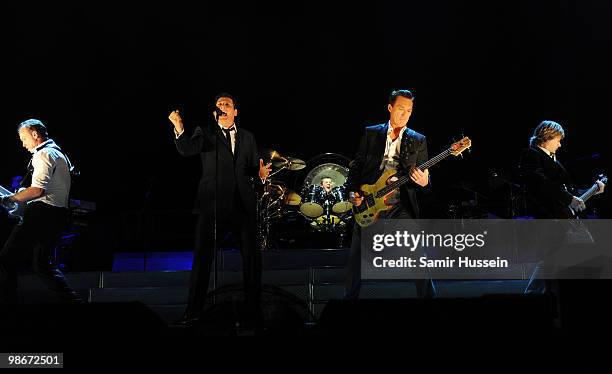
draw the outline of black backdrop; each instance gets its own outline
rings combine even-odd
[[[218,91],[231,91],[241,100],[240,124],[256,133],[259,145],[305,159],[327,151],[352,156],[364,125],[387,121],[386,100],[391,88],[409,88],[416,94],[415,109],[409,126],[428,136],[430,153],[435,154],[463,133],[473,139],[473,151],[464,160],[445,163],[431,172],[439,201],[444,200],[446,187],[462,182],[487,195],[490,171],[510,172],[536,124],[544,118],[561,122],[567,131],[560,156],[582,186],[590,183],[594,174],[604,169],[610,154],[607,140],[612,58],[611,2],[604,1],[545,1],[479,2],[442,0],[433,2],[376,2],[368,4],[300,3],[285,6],[227,3],[213,5],[147,4],[96,5],[24,4],[13,2],[2,6],[2,113],[0,131],[0,181],[7,185],[11,176],[21,174],[28,157],[16,137],[15,126],[25,118],[39,118],[48,125],[52,137],[70,153],[83,172],[76,197],[96,201],[102,211],[141,208],[149,191],[151,209],[189,208],[199,174],[199,159],[182,159],[174,148],[168,112],[177,107],[183,112],[190,131],[197,124],[209,123],[213,98]]]

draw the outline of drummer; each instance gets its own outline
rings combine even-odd
[[[320,184],[326,194],[332,193],[331,192],[334,186],[334,183],[331,178],[327,176],[323,176],[321,180]]]

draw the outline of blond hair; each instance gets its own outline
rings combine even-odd
[[[560,124],[554,121],[544,120],[536,127],[532,136],[530,139],[530,146],[540,146],[546,142],[560,135],[562,140],[565,135],[564,130]]]

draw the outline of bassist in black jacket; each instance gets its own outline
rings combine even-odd
[[[354,159],[351,163],[346,184],[353,204],[360,205],[364,199],[359,192],[359,187],[363,184],[373,184],[386,170],[394,169],[398,171],[397,176],[410,175],[411,182],[405,184],[387,201],[393,205],[390,209],[380,213],[379,218],[386,219],[418,219],[420,214],[417,195],[417,190],[422,189],[429,184],[429,170],[422,171],[415,167],[426,162],[428,158],[426,137],[406,127],[408,121],[412,113],[414,96],[407,90],[395,90],[389,96],[388,108],[390,118],[388,123],[367,127],[359,145]],[[361,228],[355,223],[352,239],[351,252],[347,269],[347,277],[345,287],[345,298],[352,299],[359,297],[361,281]],[[436,293],[431,280],[416,280],[417,294],[421,297],[432,297]]]

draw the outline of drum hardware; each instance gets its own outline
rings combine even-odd
[[[310,228],[317,232],[335,233],[343,237],[347,227],[347,223],[351,216],[352,205],[349,201],[345,186],[348,175],[348,167],[349,160],[340,155],[328,153],[317,156],[308,162],[309,164],[319,159],[321,163],[308,172],[304,180],[302,188],[302,202],[300,206],[300,212],[309,222]],[[332,189],[327,186],[327,191],[321,183],[324,178],[331,180]],[[342,244],[342,238],[339,243]]]
[[[287,170],[291,171],[300,170],[306,167],[306,163],[302,160],[291,157],[285,157],[276,151],[269,151],[266,158],[276,170],[270,173],[268,177],[264,182],[263,192],[258,196],[257,205],[257,227],[259,247],[263,250],[271,248],[271,242],[270,233],[273,222],[283,217],[288,211],[287,207],[298,206],[301,204],[301,196],[286,186],[284,182],[278,180],[270,179],[282,170]]]
[[[275,151],[270,151],[264,158],[264,162],[270,162],[275,169],[264,182],[264,187],[258,197],[257,211],[258,237],[260,248],[264,250],[275,248],[275,242],[282,241],[282,233],[273,229],[275,225],[283,225],[287,220],[304,219],[304,230],[324,235],[317,240],[329,240],[334,236],[333,245],[343,246],[349,220],[352,218],[352,205],[348,200],[348,194],[344,185],[348,174],[348,160],[339,155],[331,154],[325,154],[317,157],[323,157],[322,164],[317,165],[308,172],[298,193],[291,189],[283,182],[271,177],[283,170],[295,171],[304,169],[310,163],[293,157],[284,156]],[[332,187],[328,185],[324,188],[321,181],[324,177],[330,179]],[[326,161],[341,161],[339,163]]]

